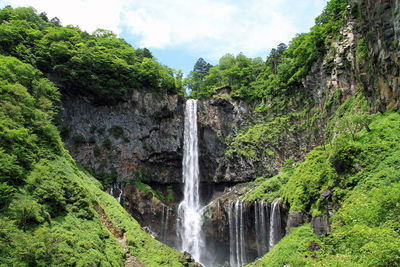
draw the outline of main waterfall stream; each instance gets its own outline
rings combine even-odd
[[[204,240],[202,234],[202,226],[203,222],[202,215],[202,207],[200,203],[199,190],[199,176],[198,153],[197,120],[197,100],[190,99],[186,101],[184,129],[184,151],[182,169],[183,169],[184,197],[178,208],[178,218],[177,231],[179,246],[180,250],[190,252],[195,260],[199,262],[201,259],[201,254],[204,247]]]
[[[197,100],[186,100],[184,128],[184,149],[182,165],[182,172],[184,186],[182,202],[178,205],[176,230],[177,236],[177,247],[181,252],[188,251],[196,261],[205,266],[216,266],[217,262],[223,265],[228,264],[232,267],[241,267],[266,253],[282,238],[281,215],[278,197],[270,204],[264,201],[251,203],[237,198],[229,203],[227,207],[228,231],[229,236],[227,252],[217,254],[222,251],[214,245],[224,246],[223,240],[210,246],[209,236],[202,232],[209,222],[209,217],[203,221],[203,214],[207,207],[201,204],[200,193],[199,160],[197,123]],[[169,208],[162,206],[162,221],[160,233],[161,237],[165,237],[168,230],[168,224]],[[217,229],[223,230],[223,227]]]

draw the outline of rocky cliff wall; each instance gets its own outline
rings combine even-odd
[[[109,180],[109,182],[120,182],[134,179],[146,182],[169,183],[180,183],[183,140],[183,99],[176,95],[160,96],[149,93],[135,91],[128,100],[115,106],[96,106],[86,101],[82,98],[64,96],[63,100],[62,123],[62,133],[66,147],[70,150],[71,154],[75,160],[99,176]]]

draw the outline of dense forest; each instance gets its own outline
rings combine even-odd
[[[144,91],[158,96],[177,95],[181,98],[209,99],[228,102],[243,101],[251,106],[255,115],[236,131],[228,135],[223,157],[236,162],[279,161],[278,151],[287,136],[310,135],[315,145],[301,160],[290,158],[283,163],[279,173],[273,176],[253,177],[252,181],[242,184],[240,199],[250,202],[266,200],[270,203],[278,198],[290,214],[297,213],[307,217],[303,225],[294,228],[269,252],[249,266],[399,266],[400,261],[400,116],[398,100],[385,106],[375,99],[378,90],[365,76],[373,76],[372,49],[368,46],[372,33],[357,40],[354,61],[357,66],[348,67],[354,74],[357,85],[352,92],[331,84],[323,92],[323,102],[319,102],[314,93],[303,89],[305,81],[319,61],[326,69],[335,68],[336,41],[340,40],[349,17],[359,21],[361,30],[365,25],[361,1],[331,0],[308,33],[297,34],[288,44],[279,44],[265,59],[225,54],[214,67],[201,58],[197,61],[192,72],[184,79],[182,72],[160,64],[146,48],[136,49],[110,31],[98,28],[92,35],[73,26],[63,26],[57,18],[49,19],[45,13],[38,14],[33,8],[14,8],[7,6],[0,11],[0,266],[123,266],[193,266],[191,259],[151,237],[115,199],[104,191],[111,184],[110,180],[99,181],[71,157],[60,136],[62,122],[60,116],[62,96],[71,96],[88,99],[92,105],[111,106],[130,101],[129,94],[135,91]],[[329,217],[330,232],[317,236],[310,226],[310,219],[322,216]],[[156,197],[160,194],[146,184],[138,183],[148,191]],[[398,52],[400,44],[393,42],[390,49]],[[398,59],[392,67],[398,74]]]

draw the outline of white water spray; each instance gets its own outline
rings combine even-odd
[[[204,244],[201,228],[203,223],[202,216],[202,208],[200,204],[199,193],[199,177],[198,154],[197,121],[197,101],[192,99],[186,101],[186,104],[184,130],[184,143],[183,168],[184,196],[183,201],[179,204],[178,211],[178,222],[177,233],[181,251],[187,251],[192,254],[195,260],[199,262],[201,255],[201,251]]]

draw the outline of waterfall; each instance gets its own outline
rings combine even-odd
[[[243,201],[238,199],[236,202],[231,202],[228,206],[228,219],[229,223],[230,243],[230,267],[239,267],[244,266],[247,262],[247,258],[245,244],[246,244],[245,233],[245,228],[244,221],[245,223],[243,205]]]
[[[269,218],[268,206],[266,204],[264,200],[263,199],[259,205],[257,201],[256,200],[254,204],[255,216],[255,237],[257,249],[257,253],[258,257],[262,256],[266,253],[268,252],[268,246],[267,242],[268,238],[267,233],[267,229],[268,227],[267,222]]]
[[[271,204],[270,228],[270,230],[269,249],[271,250],[275,244],[279,241],[281,237],[280,234],[281,222],[281,218],[279,204],[280,198],[276,198]]]
[[[281,213],[279,204],[280,198],[278,198],[273,201],[269,207],[268,203],[263,200],[259,202],[255,201],[254,204],[254,240],[252,235],[248,235],[251,231],[244,223],[251,218],[246,218],[251,214],[245,211],[249,208],[248,203],[238,199],[229,203],[227,209],[229,228],[229,233],[230,241],[229,245],[230,253],[229,261],[231,267],[240,267],[245,265],[249,262],[254,260],[254,257],[260,257],[266,254],[282,237]],[[252,248],[246,248],[246,244],[252,243],[253,239],[255,242],[254,252],[251,251]]]
[[[162,204],[162,210],[160,235],[160,239],[164,241],[164,243],[167,237],[168,230],[169,216],[170,207],[166,205]]]
[[[234,232],[235,234],[234,223],[234,219],[232,213],[233,206],[233,202],[230,202],[228,205],[228,220],[229,226],[230,244],[230,265],[231,267],[235,267],[236,266],[235,245]]]
[[[192,254],[195,260],[199,262],[201,255],[201,249],[204,245],[201,229],[203,222],[199,194],[199,177],[198,154],[197,121],[197,101],[192,99],[186,101],[184,129],[184,151],[182,167],[183,171],[184,193],[183,201],[179,204],[178,211],[177,233],[180,244],[179,245],[181,251],[187,251]]]
[[[121,182],[120,188],[120,192],[117,200],[118,200],[119,203],[121,203],[121,199],[123,192],[124,187],[122,183]]]

